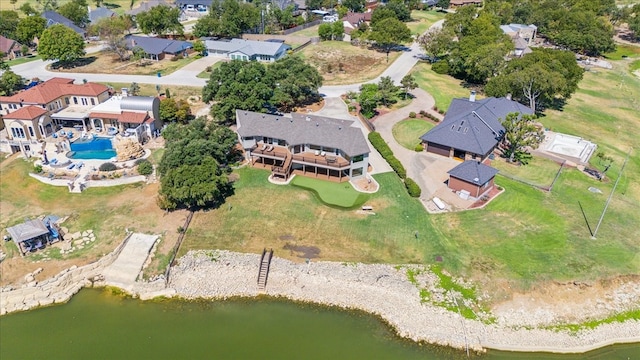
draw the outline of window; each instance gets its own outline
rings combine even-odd
[[[13,137],[16,138],[24,138],[26,137],[23,129],[21,128],[11,128]]]
[[[95,101],[94,98],[92,98],[90,99],[91,105],[95,105]]]
[[[363,169],[361,166],[360,168],[352,169],[352,177],[355,177],[363,175]]]
[[[364,160],[364,155],[360,155],[353,157],[352,163],[353,162],[354,163],[360,162]]]
[[[66,96],[65,101],[66,105],[69,105],[70,104],[68,96],[67,98]]]
[[[78,102],[77,97],[73,97],[73,100],[74,104],[78,104]]]
[[[29,131],[30,137],[35,137],[34,131],[33,127],[30,126],[28,127]]]
[[[88,105],[88,102],[86,98],[81,98],[82,105]]]

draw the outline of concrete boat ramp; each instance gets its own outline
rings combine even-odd
[[[133,233],[114,262],[105,268],[102,273],[105,283],[121,287],[125,289],[134,285],[153,246],[158,239],[158,235],[152,235],[137,233]]]

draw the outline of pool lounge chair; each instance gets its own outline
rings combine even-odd
[[[75,163],[72,163],[66,168],[70,170],[74,168],[76,165]]]
[[[84,164],[81,160],[76,166],[77,169],[81,169],[84,165]]]

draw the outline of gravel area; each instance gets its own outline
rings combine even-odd
[[[408,281],[404,270],[385,264],[361,264],[330,262],[312,262],[308,265],[295,263],[275,257],[272,262],[266,290],[267,295],[284,297],[295,300],[363,310],[380,316],[392,326],[400,336],[414,340],[465,349],[480,350],[486,348],[523,351],[583,352],[613,343],[624,342],[640,342],[640,321],[634,320],[623,323],[605,324],[591,330],[585,330],[575,333],[513,326],[531,314],[515,312],[510,316],[501,313],[497,323],[488,325],[478,321],[464,319],[456,313],[421,302],[418,289]],[[191,252],[179,259],[177,266],[173,266],[168,287],[174,289],[177,296],[190,299],[195,298],[223,299],[236,296],[251,297],[259,295],[257,278],[260,256],[216,250]]]

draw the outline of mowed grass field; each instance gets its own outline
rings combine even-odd
[[[414,119],[409,118],[401,121],[395,124],[392,129],[392,134],[397,142],[404,147],[410,150],[414,150],[417,145],[421,142],[420,137],[436,125],[428,120],[414,118]]]
[[[468,97],[470,90],[461,86],[462,82],[448,75],[441,75],[436,73],[431,70],[431,64],[422,61],[415,65],[410,73],[415,77],[418,87],[430,93],[435,98],[435,106],[439,109],[446,111],[448,108],[453,98],[464,97]],[[482,96],[478,95],[478,99],[482,98]]]
[[[104,1],[102,6],[107,6],[115,12],[119,14],[123,14],[130,9],[132,3],[134,8],[138,6],[143,0],[108,0]],[[20,6],[25,3],[29,3],[33,7],[38,10],[39,6],[36,0],[17,0],[15,5],[11,4],[10,0],[0,0],[0,10],[8,10],[19,9]],[[63,5],[70,0],[57,0],[58,6]],[[94,1],[88,1],[88,4],[93,10],[96,6]],[[22,12],[18,11],[21,17],[25,15]]]
[[[410,29],[412,34],[417,36],[421,35],[428,30],[431,25],[445,17],[445,13],[437,11],[432,11],[412,10],[411,15],[412,21],[406,23],[407,27]]]
[[[306,177],[296,176],[291,182],[292,185],[308,190],[314,194],[319,200],[327,205],[345,209],[350,209],[359,207],[369,198],[368,194],[362,193],[355,190],[352,185],[347,182],[342,183],[338,183]]]

